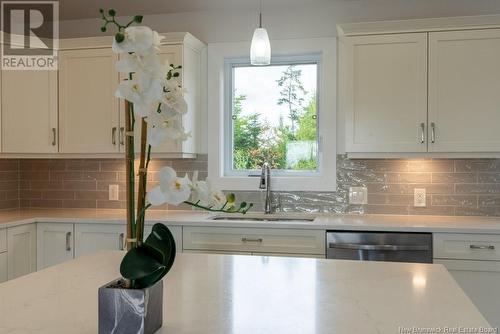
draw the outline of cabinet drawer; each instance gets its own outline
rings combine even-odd
[[[438,233],[433,235],[434,241],[434,258],[455,259],[480,260],[500,260],[500,235],[472,234],[456,234]]]
[[[279,253],[314,254],[325,255],[325,232],[321,230],[270,229],[236,228],[202,227],[184,227],[183,232],[183,243],[184,249],[199,250],[235,251],[244,252]]]
[[[0,283],[7,281],[8,276],[7,273],[7,253],[5,252],[0,254]]]
[[[7,249],[7,242],[6,229],[4,228],[5,229],[0,229],[0,253],[3,252],[5,252]]]

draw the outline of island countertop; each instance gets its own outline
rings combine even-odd
[[[403,333],[404,328],[489,328],[487,322],[442,265],[265,257],[198,254],[179,254],[172,269],[164,280],[164,325],[159,333],[177,334],[190,333],[354,333]],[[0,333],[93,334],[97,332],[97,288],[119,276],[118,267],[124,252],[101,252],[58,265],[0,284]]]

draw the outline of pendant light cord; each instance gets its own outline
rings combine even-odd
[[[259,11],[259,28],[262,28],[262,1],[264,0],[260,0]]]

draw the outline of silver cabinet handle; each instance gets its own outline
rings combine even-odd
[[[56,128],[52,128],[52,136],[53,134],[52,142],[52,146],[56,146],[57,141],[56,140]]]
[[[420,141],[422,144],[425,143],[425,123],[422,122],[420,125],[421,131],[421,136]]]
[[[113,127],[112,130],[112,144],[115,145],[116,145],[116,135],[117,127]]]
[[[376,250],[389,251],[425,251],[429,250],[429,246],[423,245],[399,245],[383,244],[379,245],[365,244],[341,243],[329,243],[329,248],[347,249],[354,250],[373,250],[378,251]]]
[[[120,127],[120,135],[119,137],[120,145],[124,145],[124,133],[125,129],[124,127]]]
[[[485,250],[495,250],[495,246],[493,245],[477,245],[471,244],[470,247],[470,249]]]
[[[240,240],[243,242],[255,242],[262,243],[263,241],[263,239],[261,238],[247,238],[245,237]]]
[[[67,232],[66,235],[66,251],[71,251],[71,234],[72,234],[71,232]]]
[[[435,124],[433,121],[431,124],[431,143],[435,143]]]
[[[120,250],[124,250],[125,249],[124,246],[125,248],[124,243],[124,233],[120,233],[119,238],[119,240]]]

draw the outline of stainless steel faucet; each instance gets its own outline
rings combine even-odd
[[[268,162],[264,162],[262,166],[262,170],[260,179],[260,183],[259,188],[262,190],[266,190],[266,194],[264,206],[264,214],[268,214],[272,213],[271,192],[271,171],[270,166]]]

